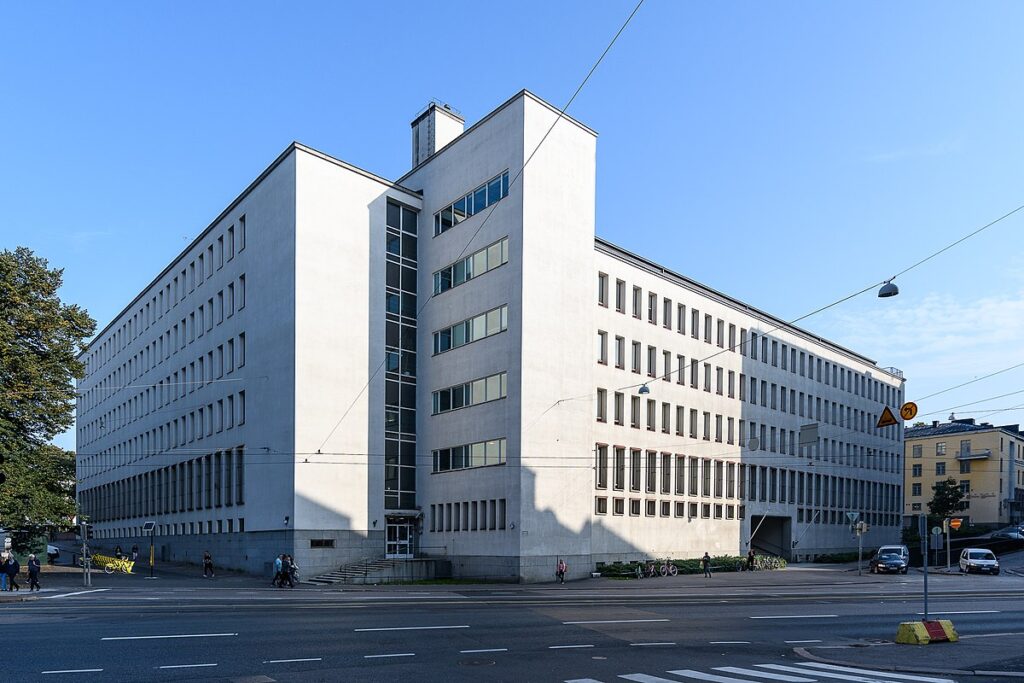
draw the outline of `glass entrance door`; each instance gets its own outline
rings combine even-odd
[[[386,558],[391,559],[413,559],[414,553],[415,522],[404,518],[389,518],[386,523]]]

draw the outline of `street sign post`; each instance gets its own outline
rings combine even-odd
[[[923,585],[923,621],[929,621],[928,598],[928,552],[927,515],[921,514],[918,518],[918,530],[921,543],[921,549],[923,560],[923,568],[924,572]]]
[[[918,408],[915,402],[905,402],[900,409],[900,415],[905,421],[912,420],[917,414]]]
[[[149,559],[150,573],[148,579],[154,579],[154,566],[155,562],[154,549],[154,544],[155,522],[151,521],[146,521],[143,526],[143,531],[149,533],[150,537],[150,555]]]

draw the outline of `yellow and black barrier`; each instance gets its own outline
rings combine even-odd
[[[936,642],[958,642],[959,638],[957,633],[950,620],[931,620],[923,621],[903,622],[899,624],[895,643],[904,644],[924,645]]]
[[[109,568],[114,571],[122,571],[129,574],[132,572],[135,562],[126,558],[119,558],[97,554],[92,555],[92,563],[103,568]]]

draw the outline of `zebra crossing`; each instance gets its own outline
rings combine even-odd
[[[813,662],[794,662],[786,665],[770,663],[747,666],[727,666],[713,667],[708,672],[691,669],[682,669],[665,671],[672,678],[644,673],[619,674],[616,678],[637,683],[680,683],[698,681],[709,683],[877,683],[957,683],[954,679],[912,674],[890,672]],[[567,679],[564,683],[606,683],[592,678]]]

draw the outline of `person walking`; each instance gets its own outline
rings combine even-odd
[[[20,564],[15,557],[11,553],[7,566],[8,587],[7,590],[10,591],[14,590],[20,591],[20,587],[16,581],[17,575],[20,571]]]
[[[705,579],[711,577],[711,559],[708,553],[706,551],[701,559],[701,565],[703,569]]]
[[[755,571],[755,553],[752,548],[748,550],[746,561],[747,559],[747,571]]]
[[[215,577],[212,557],[209,551],[204,551],[203,560],[203,576],[205,579],[209,575],[210,579],[211,578]]]
[[[272,581],[272,586],[277,587],[281,587],[284,554],[282,554],[274,559],[274,578]]]
[[[133,562],[137,561],[139,553],[139,548],[137,544],[133,544],[131,551],[131,556]]]
[[[282,571],[281,588],[284,584],[287,580],[289,588],[294,588],[293,574],[295,569],[290,555],[284,554],[282,562]]]
[[[567,565],[563,559],[559,558],[556,565],[556,575],[559,580],[560,584],[564,584],[565,575],[567,570]]]
[[[0,556],[0,591],[8,591],[7,576],[7,568],[9,557],[7,552],[3,552]]]
[[[115,547],[114,553],[116,558],[119,559],[119,560],[123,558],[123,552],[121,547],[118,543]]]
[[[35,554],[30,554],[28,558],[27,569],[28,569],[29,585],[30,592],[41,590],[38,579],[40,570],[40,563]]]

